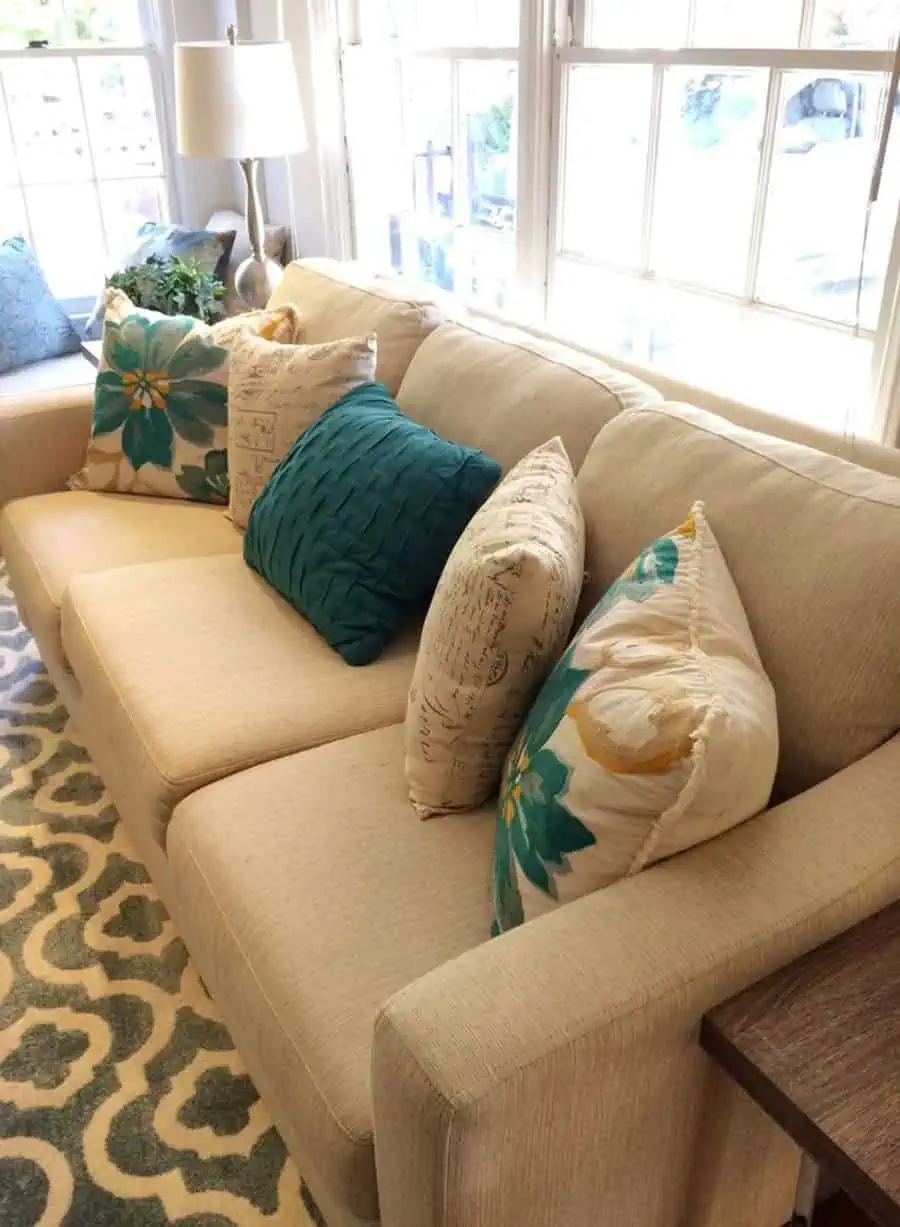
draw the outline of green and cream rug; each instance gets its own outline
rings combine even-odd
[[[157,895],[17,614],[0,559],[0,1225],[6,1227],[307,1227],[318,1221],[295,1169]]]

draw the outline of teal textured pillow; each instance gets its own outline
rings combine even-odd
[[[467,523],[500,479],[500,466],[483,453],[444,440],[401,414],[383,384],[367,383],[339,400],[296,441],[253,505],[244,544],[244,560],[286,598],[352,666],[375,661],[402,624],[432,593],[450,552]]]

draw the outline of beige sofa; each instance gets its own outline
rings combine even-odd
[[[708,1063],[696,1042],[705,1009],[900,896],[899,658],[900,454],[810,433],[822,451],[752,433],[719,417],[668,404],[649,386],[601,362],[516,332],[440,320],[434,307],[337,265],[292,264],[276,297],[301,307],[313,341],[373,329],[379,333],[379,371],[406,413],[452,439],[484,447],[507,467],[550,434],[561,434],[576,466],[589,530],[587,600],[593,599],[646,541],[678,522],[693,499],[704,497],[778,694],[783,750],[777,807],[725,836],[493,941],[487,940],[493,808],[421,823],[405,800],[402,725],[417,636],[407,633],[374,666],[352,670],[241,561],[241,537],[219,509],[167,500],[59,491],[84,446],[90,413],[82,397],[0,409],[0,543],[24,617],[168,905],[330,1227],[776,1227],[788,1218],[798,1156],[779,1131]],[[759,424],[750,411],[724,407],[745,424]]]

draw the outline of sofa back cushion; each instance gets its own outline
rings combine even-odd
[[[623,408],[661,401],[662,397],[646,384],[595,359],[558,344],[543,341],[512,328],[470,322],[443,324],[418,350],[400,388],[396,401],[404,413],[447,439],[484,450],[508,470],[533,449],[559,435],[577,472],[597,432]]]
[[[777,794],[799,793],[863,756],[900,728],[900,586],[900,480],[801,445],[743,429],[713,415],[682,405],[664,404],[621,415],[599,434],[577,479],[587,533],[585,607],[591,606],[643,545],[675,523],[686,502],[702,500],[741,596],[764,668],[776,688],[781,746]]]
[[[269,301],[269,307],[289,302],[297,306],[303,317],[306,343],[314,345],[343,338],[377,334],[377,378],[395,395],[409,365],[422,342],[439,324],[442,318],[434,302],[405,290],[402,281],[376,280],[363,274],[356,265],[325,259],[312,259],[291,263],[286,269],[283,279]]]

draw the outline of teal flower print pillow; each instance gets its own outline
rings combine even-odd
[[[227,503],[229,489],[227,465],[227,392],[230,352],[217,342],[216,329],[188,316],[168,316],[135,308],[122,292],[110,290],[99,373],[96,384],[91,438],[84,467],[70,482],[71,488],[170,497],[217,503]]]
[[[611,587],[585,621],[538,696],[507,759],[501,791],[494,851],[494,934],[502,933],[559,905],[592,892],[717,835],[753,816],[768,804],[779,756],[775,694],[761,664],[737,590],[700,503],[679,528],[652,543]]]

